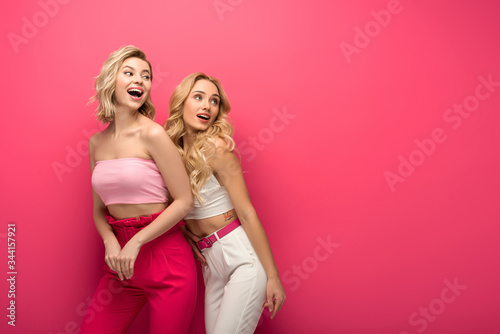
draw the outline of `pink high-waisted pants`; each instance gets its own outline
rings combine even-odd
[[[134,266],[134,276],[130,279],[121,281],[115,272],[105,265],[106,273],[101,280],[89,306],[81,327],[81,334],[100,334],[125,333],[138,313],[146,302],[150,303],[149,328],[149,334],[168,333],[187,333],[195,308],[197,291],[196,268],[191,248],[184,237],[180,227],[176,225],[162,235],[142,246]],[[160,214],[150,216],[120,220],[116,220],[111,217],[107,217],[122,248],[132,236],[151,222]]]

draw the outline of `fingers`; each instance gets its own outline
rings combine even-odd
[[[271,316],[271,319],[273,319],[276,314],[282,307],[284,303],[285,297],[281,298],[275,298],[273,302],[274,302],[274,310]]]
[[[185,231],[185,235],[189,237],[188,241],[190,239],[195,242],[199,242],[200,240],[200,238],[195,235],[190,231],[187,229],[183,230]]]
[[[120,264],[120,268],[122,275],[125,279],[128,279],[128,263],[127,259],[122,257],[119,262]]]
[[[106,255],[105,260],[106,263],[111,270],[116,272],[121,280],[123,280],[123,276],[119,259],[118,260],[118,256],[114,256]]]
[[[279,290],[275,291],[274,292],[272,288],[269,288],[267,292],[267,299],[263,306],[268,308],[269,312],[271,312],[271,320],[275,317],[277,313],[283,306],[286,296],[283,290]]]
[[[127,279],[131,279],[134,274],[134,267],[135,259],[133,258],[127,258],[125,261],[125,268],[124,272],[126,280]]]
[[[132,260],[130,264],[130,277],[133,277],[134,275],[134,270],[135,262],[136,258],[132,259]]]
[[[121,264],[119,265],[121,272],[122,276],[120,277],[123,281],[123,276],[126,279],[130,279],[133,275],[133,266],[135,262],[135,259],[131,257],[124,256],[120,256],[119,263]]]
[[[205,257],[204,257],[197,247],[193,248],[194,257],[204,265],[208,264],[206,262],[206,261]]]
[[[194,255],[195,259],[202,263],[204,265],[206,265],[206,260],[197,246],[196,243],[200,241],[199,237],[195,235],[184,226],[181,228],[186,239],[190,245]]]
[[[278,311],[278,309],[277,305],[273,305],[274,307],[273,306],[273,311],[271,315],[271,318],[272,320]]]
[[[206,264],[206,260],[204,256],[203,256],[201,252],[198,248],[195,242],[189,239],[187,239],[190,245],[194,255],[196,259],[205,265]]]
[[[116,272],[120,280],[129,279],[134,275],[134,270],[135,258],[123,256],[106,256],[105,260],[107,265],[111,270]]]
[[[107,265],[111,270],[116,271],[116,263],[115,258],[108,255],[105,256],[105,261]]]
[[[127,279],[127,273],[126,269],[127,267],[126,258],[120,256],[118,262],[118,266],[120,270],[119,273],[121,273],[121,275],[120,279],[123,280],[124,278]]]
[[[118,261],[119,275],[119,277],[121,272],[121,275],[120,279],[123,280],[125,275],[125,262],[123,258],[119,258]]]
[[[265,303],[268,308],[269,313],[274,311],[273,294],[272,291],[268,290],[267,293],[267,299],[266,303]]]

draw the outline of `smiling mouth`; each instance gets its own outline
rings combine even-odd
[[[209,116],[203,115],[197,115],[197,117],[203,120],[209,120]]]
[[[143,95],[143,91],[142,91],[138,89],[132,88],[134,89],[130,89],[127,91],[129,95],[133,96],[134,97],[139,98]]]

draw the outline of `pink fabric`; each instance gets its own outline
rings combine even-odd
[[[92,176],[92,184],[93,188],[99,195],[105,205],[118,204],[164,203],[168,200],[168,191],[163,178],[157,166],[153,160],[149,160],[138,158],[122,158],[117,159],[97,161]]]
[[[149,304],[149,334],[172,333],[186,333],[191,323],[196,303],[197,288],[196,281],[196,269],[191,249],[177,224],[162,235],[142,246],[134,266],[134,274],[131,279],[121,281],[116,274],[105,264],[105,273],[100,281],[82,322],[80,334],[97,334],[126,333],[136,316],[145,304]],[[117,220],[107,215],[108,222],[111,225],[121,247],[125,245],[130,238],[154,220],[160,213],[145,217]]]

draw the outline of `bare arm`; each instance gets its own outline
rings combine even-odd
[[[152,156],[162,175],[173,200],[171,204],[150,224],[133,236],[122,249],[120,256],[120,261],[121,269],[127,278],[132,277],[135,260],[140,249],[144,244],[156,238],[164,233],[180,221],[193,207],[194,200],[192,194],[188,177],[183,163],[177,149],[162,127],[157,124],[153,124],[149,128],[145,139],[148,152]]]
[[[227,190],[236,212],[241,223],[266,272],[268,278],[267,291],[267,300],[266,304],[273,313],[271,317],[273,318],[278,310],[281,308],[286,297],[272,253],[268,238],[252,204],[250,198],[243,176],[239,160],[233,152],[228,152],[218,148],[215,156],[211,158],[210,162],[212,167]],[[219,146],[224,146],[225,142],[222,140],[218,141]]]
[[[122,273],[117,265],[118,258],[121,248],[114,234],[111,226],[106,220],[107,209],[100,197],[92,187],[93,209],[93,219],[97,230],[103,240],[105,247],[105,261],[111,270],[116,271],[121,279],[123,279]],[[89,155],[91,174],[93,173],[95,166],[95,160],[94,153],[96,144],[98,141],[101,134],[97,133],[90,138],[89,145]]]

